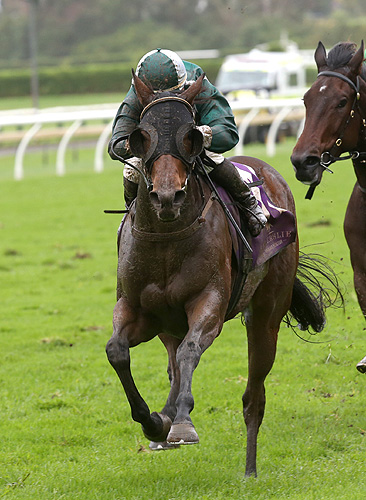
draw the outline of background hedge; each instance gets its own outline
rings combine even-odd
[[[111,64],[72,66],[46,67],[39,68],[39,77],[40,95],[54,95],[73,94],[119,92],[124,93],[128,91],[131,81],[131,68],[135,66],[135,63],[124,63],[122,64]],[[31,70],[28,68],[20,69],[4,70],[0,71],[0,97],[10,97],[25,96],[30,94],[30,88]],[[222,63],[222,59],[210,59],[204,60],[196,61],[205,71],[209,79],[213,82],[215,81],[218,71]]]

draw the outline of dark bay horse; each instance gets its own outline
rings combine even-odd
[[[297,238],[273,257],[250,271],[238,302],[228,316],[227,312],[232,287],[237,270],[232,264],[232,245],[228,220],[208,184],[198,175],[194,166],[203,144],[201,133],[195,128],[193,104],[202,87],[202,76],[181,94],[163,93],[157,95],[134,74],[135,89],[143,108],[140,126],[130,135],[129,143],[132,153],[144,159],[144,169],[141,173],[136,203],[124,220],[121,231],[117,277],[117,300],[113,316],[113,334],[106,347],[108,358],[121,381],[130,405],[133,420],[140,423],[152,449],[161,449],[200,442],[190,415],[195,402],[191,391],[193,373],[203,353],[221,332],[224,322],[242,313],[245,319],[248,339],[248,382],[242,399],[244,419],[247,427],[247,446],[246,475],[256,475],[257,434],[265,411],[265,380],[275,360],[277,337],[281,321],[290,309],[297,321],[305,328],[310,324],[317,332],[323,328],[325,319],[320,298],[316,299],[297,276],[299,253]],[[170,391],[164,407],[160,413],[152,413],[136,387],[130,368],[130,349],[155,337],[159,337],[167,350]],[[266,191],[274,204],[295,213],[294,200],[287,184],[277,171],[259,159],[236,156],[236,162],[249,164],[264,183]]]
[[[345,237],[350,250],[350,255],[354,276],[354,285],[362,313],[366,317],[366,154],[366,70],[364,64],[364,45],[363,40],[359,49],[351,42],[338,43],[328,54],[320,41],[315,52],[315,59],[319,73],[317,79],[304,96],[306,115],[304,129],[296,144],[291,157],[296,173],[297,179],[310,186],[311,191],[320,183],[324,171],[334,162],[348,158],[352,159],[356,180],[348,205],[344,222]],[[366,373],[366,356],[356,366],[361,373]],[[350,153],[346,156],[341,157],[342,153]]]

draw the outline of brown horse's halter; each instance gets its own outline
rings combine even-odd
[[[334,148],[342,145],[344,134],[351,119],[354,118],[356,108],[360,111],[358,104],[360,99],[359,85],[359,75],[356,79],[356,84],[350,79],[341,73],[330,71],[323,71],[317,74],[317,77],[324,76],[336,77],[344,81],[349,84],[351,88],[355,91],[355,95],[351,110],[347,119],[338,137],[333,146],[329,150],[322,153],[320,159],[320,166],[325,170],[331,173],[334,173],[328,166],[338,161],[350,159],[354,160],[357,159],[362,159],[364,162],[366,158],[366,153],[355,151],[351,151],[348,155],[335,157],[330,153]],[[316,185],[311,185],[309,188],[305,197],[307,199],[311,199],[313,195]],[[362,118],[363,127],[366,128],[366,122],[365,118]]]
[[[359,158],[362,153],[355,151],[350,152],[349,155],[341,157],[335,157],[330,153],[334,147],[340,147],[342,144],[344,135],[347,127],[351,119],[354,118],[356,107],[359,111],[358,103],[360,99],[359,84],[359,77],[357,75],[356,84],[350,79],[344,75],[340,73],[331,71],[323,71],[318,74],[318,76],[327,76],[336,77],[348,83],[355,92],[355,96],[350,113],[337,140],[330,150],[322,153],[320,161],[320,165],[326,170],[332,173],[334,173],[329,169],[329,165],[338,161],[350,159],[355,159]],[[366,127],[366,122],[365,118],[362,118],[363,126]]]

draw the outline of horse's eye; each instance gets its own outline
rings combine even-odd
[[[345,98],[341,99],[341,100],[338,105],[338,108],[342,108],[346,106],[347,102],[347,100],[348,99]]]

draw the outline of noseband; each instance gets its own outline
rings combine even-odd
[[[353,151],[345,156],[332,156],[331,151],[336,147],[340,147],[342,144],[344,135],[347,127],[351,119],[354,118],[356,107],[360,112],[358,104],[360,97],[359,86],[360,88],[359,77],[358,75],[356,79],[356,84],[350,79],[341,73],[330,71],[323,71],[317,74],[318,77],[323,76],[336,77],[346,82],[356,92],[350,113],[338,138],[330,150],[322,153],[320,159],[320,166],[325,170],[333,174],[333,171],[328,167],[333,163],[343,160],[351,159],[353,160],[362,157],[362,158],[366,157],[366,153],[362,153],[358,151]],[[305,197],[307,199],[311,199],[313,195],[316,185],[312,184],[309,188]],[[366,126],[366,120],[362,118],[364,129]]]

